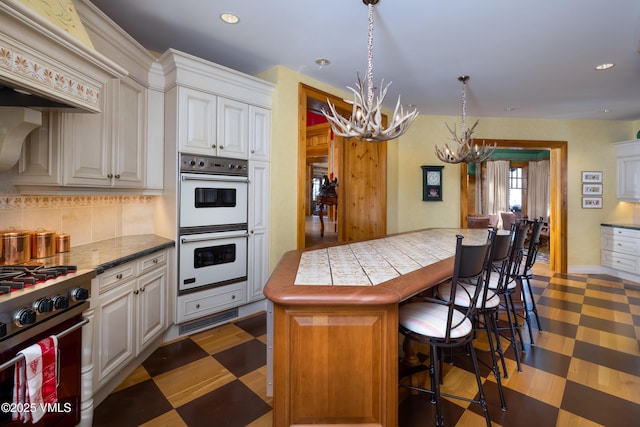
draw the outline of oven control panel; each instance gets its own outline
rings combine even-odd
[[[223,175],[244,176],[248,176],[248,160],[237,159],[181,153],[180,156],[180,172],[187,173],[199,173],[215,175]]]

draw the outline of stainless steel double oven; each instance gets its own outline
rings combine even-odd
[[[248,212],[248,162],[244,160],[181,153],[180,159],[179,218],[179,281],[178,296],[247,280]]]

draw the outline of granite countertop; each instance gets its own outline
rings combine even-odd
[[[625,228],[627,229],[640,230],[640,224],[620,223],[602,223],[601,226],[612,227]]]
[[[140,235],[124,236],[72,247],[70,252],[58,253],[53,257],[38,259],[33,261],[41,262],[48,266],[59,265],[75,265],[80,270],[88,269],[95,270],[98,275],[109,269],[147,255],[175,246],[175,241],[155,235],[146,234]]]

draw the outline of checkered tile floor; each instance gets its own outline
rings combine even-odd
[[[508,378],[502,379],[508,410],[501,411],[495,380],[489,369],[481,367],[491,418],[495,426],[636,426],[640,415],[640,284],[600,275],[552,275],[538,262],[532,282],[543,331],[534,330],[535,346],[531,346],[524,327],[526,351],[522,357],[522,372],[518,372],[513,351],[507,350]],[[271,426],[271,398],[266,396],[266,371],[265,367],[266,317],[262,314],[164,345],[159,349],[95,409],[94,426]],[[427,394],[408,395],[404,393],[399,409],[399,425],[403,427],[434,425],[434,408]],[[444,388],[460,395],[461,390],[471,396],[477,391],[468,357],[455,357],[453,365],[445,364]],[[445,424],[452,426],[485,426],[479,405],[448,399],[444,405]],[[479,357],[488,358],[480,337],[477,344]]]

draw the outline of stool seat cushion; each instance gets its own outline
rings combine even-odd
[[[454,304],[461,307],[470,307],[470,297],[475,293],[475,285],[467,284],[459,284],[456,292]],[[437,292],[438,298],[448,301],[451,293],[451,281],[438,285]],[[487,301],[484,308],[488,309],[499,307],[499,296],[490,288],[487,292]],[[476,308],[482,308],[482,302],[481,300],[485,290],[481,290],[476,304]]]
[[[490,277],[488,286],[490,290],[495,290],[498,288],[499,280],[499,274],[492,274]],[[516,288],[516,282],[517,281],[513,280],[511,282],[507,283],[507,290],[512,290]]]
[[[448,307],[437,303],[419,302],[402,305],[399,310],[399,323],[405,328],[413,332],[427,337],[438,338],[445,338],[447,329],[447,323]],[[454,339],[463,337],[468,335],[472,332],[473,328],[471,321],[461,312],[457,310],[453,310],[453,315],[452,326],[450,337]]]

